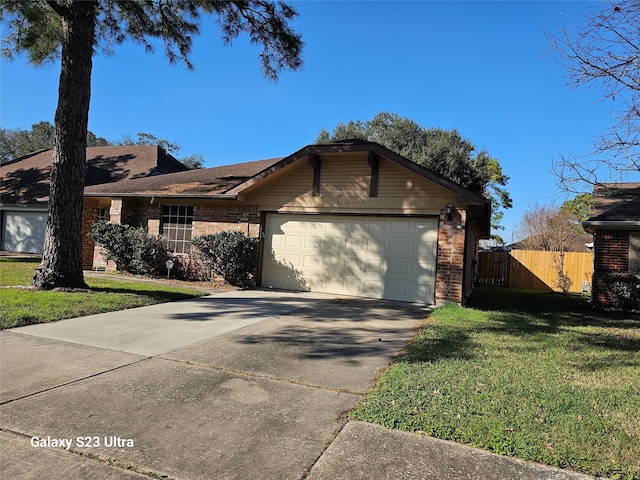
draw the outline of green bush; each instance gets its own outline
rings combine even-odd
[[[158,275],[166,271],[166,261],[172,258],[172,252],[167,241],[163,236],[149,235],[143,227],[134,227],[127,225],[98,221],[93,226],[89,236],[100,246],[105,250],[106,259],[114,261],[119,270],[137,274]]]
[[[603,277],[603,281],[606,289],[613,297],[618,307],[624,310],[640,310],[640,274],[626,273],[615,273]]]
[[[248,286],[254,284],[254,276],[259,260],[259,240],[255,237],[249,237],[238,231],[224,231],[219,233],[199,236],[192,239],[192,244],[197,247],[199,256],[202,260],[214,273],[223,277],[225,281],[234,286]]]

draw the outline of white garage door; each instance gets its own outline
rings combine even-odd
[[[303,290],[425,303],[433,303],[437,244],[437,220],[430,218],[318,215],[267,214],[265,226],[265,245],[263,259],[262,286],[295,290]]]
[[[44,244],[44,236],[47,217],[47,213],[41,212],[4,212],[3,220],[2,250],[30,253],[42,253]]]

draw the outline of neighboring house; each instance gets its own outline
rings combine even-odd
[[[633,183],[609,183],[596,186],[593,193],[593,210],[590,218],[583,223],[585,229],[594,235],[593,303],[603,307],[614,306],[614,301],[602,280],[609,274],[617,273],[640,272],[640,182]]]
[[[32,153],[0,166],[0,250],[29,253],[42,253],[44,241],[44,233],[47,217],[50,175],[52,159],[52,149]],[[189,169],[158,146],[111,146],[87,148],[87,169],[85,177],[85,185],[90,185],[188,170]]]
[[[287,157],[92,186],[85,189],[85,208],[90,219],[101,209],[107,209],[109,221],[145,227],[152,234],[165,234],[178,254],[188,254],[191,237],[228,229],[237,229],[261,238],[261,259],[258,282],[262,287],[323,292],[424,303],[463,302],[471,291],[479,239],[488,237],[490,228],[490,201],[442,177],[375,143],[359,140],[344,141],[307,146]],[[93,250],[88,241],[84,248]]]

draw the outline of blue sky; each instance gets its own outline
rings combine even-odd
[[[320,128],[332,129],[337,122],[371,119],[379,111],[389,111],[413,119],[425,127],[456,128],[466,138],[498,159],[511,180],[508,185],[515,207],[505,212],[503,237],[509,242],[524,212],[536,203],[560,202],[550,167],[552,160],[562,154],[588,154],[595,138],[612,124],[611,104],[599,101],[602,93],[595,89],[574,92],[564,85],[564,69],[547,52],[549,45],[543,33],[558,31],[558,24],[580,25],[594,2],[382,2],[292,2],[300,14],[294,24],[306,41],[303,71],[282,73],[277,84],[263,79],[259,68],[258,49],[243,38],[224,48],[211,18],[194,44],[192,59],[196,71],[169,64],[160,46],[152,56],[137,45],[123,44],[111,58],[100,54],[94,60],[91,109],[89,128],[97,135],[113,140],[145,131],[183,146],[178,155],[203,154],[206,167],[287,155],[314,141]],[[0,121],[4,128],[26,128],[41,120],[53,121],[56,103],[59,63],[35,69],[22,58],[1,61]]]

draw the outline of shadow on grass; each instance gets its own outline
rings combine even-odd
[[[89,291],[97,293],[127,294],[147,297],[160,300],[171,301],[176,301],[197,298],[205,294],[200,295],[196,294],[190,294],[182,292],[173,292],[160,289],[155,290],[153,289],[142,289],[128,288],[124,286],[122,287],[91,287]]]
[[[439,310],[434,317],[435,321],[427,321],[403,353],[402,360],[412,363],[433,362],[452,359],[469,360],[481,358],[497,349],[521,355],[529,355],[549,349],[567,349],[581,352],[581,364],[576,367],[582,370],[591,371],[613,367],[640,366],[640,318],[634,313],[604,312],[593,310],[585,297],[574,295],[487,287],[475,292],[469,300],[468,308],[451,305]],[[482,339],[483,333],[492,335]]]
[[[587,298],[576,295],[496,288],[488,288],[473,293],[468,307],[486,311],[493,322],[493,326],[485,326],[483,330],[526,338],[530,347],[544,348],[552,342],[552,336],[557,334],[562,336],[563,348],[577,351],[592,352],[584,355],[582,364],[575,366],[581,370],[592,372],[598,370],[615,367],[640,367],[640,317],[635,313],[613,312],[600,311],[592,309]]]
[[[467,306],[479,310],[499,313],[495,320],[507,322],[517,330],[528,331],[540,330],[552,333],[560,328],[579,326],[585,327],[592,326],[601,328],[626,329],[640,329],[640,316],[636,313],[612,312],[596,310],[591,307],[588,297],[572,294],[551,293],[526,290],[487,287],[474,291],[470,298]]]
[[[9,256],[7,257],[0,257],[0,263],[29,263],[38,264],[41,262],[41,258],[37,257],[13,257]]]

